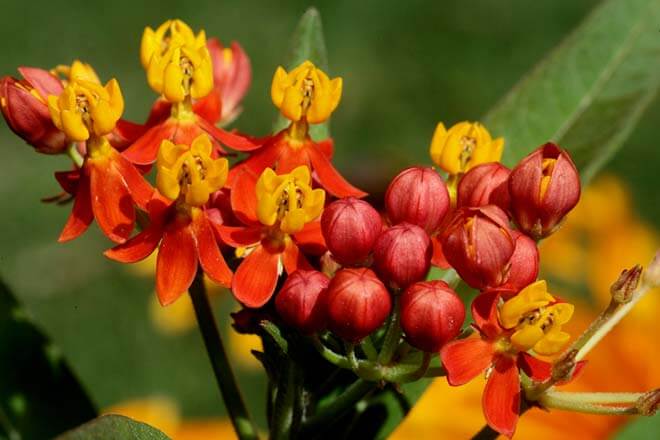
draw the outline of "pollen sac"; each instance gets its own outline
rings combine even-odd
[[[478,208],[461,208],[456,211],[440,238],[444,255],[449,263],[467,284],[476,289],[481,289],[500,286],[506,279],[509,268],[509,263],[514,251],[514,243],[506,214],[499,208],[493,205],[489,205]]]
[[[61,82],[48,71],[36,68],[23,67],[18,70],[24,76],[22,80],[7,76],[0,79],[0,109],[11,130],[42,154],[58,154],[65,151],[69,143],[65,134],[54,125],[47,103],[48,95],[61,95],[63,88]]]
[[[324,315],[320,300],[321,295],[328,286],[329,280],[327,276],[320,272],[311,270],[298,270],[288,277],[278,294],[275,301],[276,310],[284,322],[306,334],[311,334],[324,329]]]
[[[176,145],[168,140],[164,140],[160,147],[156,165],[158,170],[156,181],[157,187],[161,194],[172,200],[180,199],[188,205],[198,207],[208,203],[211,194],[221,189],[227,179],[228,169],[228,161],[224,158],[212,159],[212,145],[208,136],[204,134],[193,140],[190,146],[181,144]]]
[[[518,351],[527,351],[531,349],[541,355],[553,355],[562,350],[570,338],[569,334],[562,331],[562,326],[570,320],[574,311],[574,305],[557,301],[552,295],[547,292],[547,284],[543,279],[528,286],[503,304],[499,311],[499,321],[503,328],[514,331],[510,338],[512,344]]]
[[[56,127],[64,132],[70,140],[78,142],[84,141],[92,137],[98,137],[110,133],[123,113],[124,107],[124,102],[121,90],[116,79],[112,79],[104,86],[98,83],[82,79],[75,78],[67,84],[60,96],[48,96],[48,106],[52,120]]]
[[[155,30],[149,27],[145,28],[142,39],[140,55],[142,64],[146,71],[149,85],[155,91],[171,102],[181,102],[188,98],[200,99],[208,95],[213,90],[213,69],[211,57],[207,47],[206,36],[202,29],[196,36],[189,26],[180,20],[168,20]]]
[[[456,124],[447,130],[442,123],[438,124],[433,136],[430,148],[430,154],[434,163],[449,174],[455,175],[463,173],[480,164],[500,161],[505,141],[501,138],[493,139],[487,129],[478,122],[469,122],[465,121]]]
[[[327,246],[335,261],[345,266],[351,266],[365,262],[372,251],[375,243],[382,229],[382,221],[379,213],[368,203],[362,200],[350,197],[332,202],[324,209],[321,219],[322,232]]]
[[[310,171],[308,167],[303,165],[296,168],[287,174],[278,175],[270,168],[266,168],[259,178],[256,185],[257,203],[257,218],[264,225],[277,227],[286,234],[293,234],[301,231],[305,224],[317,218],[322,212],[325,200],[325,191],[321,189],[312,189]]]
[[[547,143],[526,157],[513,169],[509,178],[509,192],[511,200],[511,214],[520,230],[537,240],[551,234],[559,227],[562,220],[567,213],[575,207],[580,197],[580,181],[578,172],[572,160],[566,151],[551,143]]]
[[[438,230],[450,206],[449,194],[445,183],[435,170],[429,167],[411,167],[398,174],[389,185],[385,197],[385,205],[389,219],[394,224],[406,222],[422,227],[429,234],[433,234]]]
[[[271,89],[271,97],[274,104],[280,111],[283,116],[292,121],[297,122],[303,120],[311,124],[321,123],[328,119],[339,103],[342,91],[342,78],[330,79],[326,73],[319,69],[311,61],[306,61],[288,73],[283,67],[278,67],[273,78]]]

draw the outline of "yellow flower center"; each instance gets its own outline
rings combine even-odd
[[[310,172],[308,166],[300,166],[288,174],[277,175],[271,168],[265,169],[257,182],[256,188],[257,200],[257,217],[262,224],[275,227],[285,234],[293,234],[303,229],[304,225],[318,217],[321,213],[325,200],[325,191],[321,189],[312,189]]]
[[[544,200],[543,199],[547,191],[556,162],[556,159],[551,158],[547,158],[542,160],[542,176],[540,186],[540,200]]]
[[[328,119],[338,105],[341,98],[342,86],[342,78],[335,78],[331,80],[326,73],[319,69],[311,61],[306,61],[288,73],[283,67],[278,67],[273,78],[271,89],[271,97],[274,104],[286,118],[294,122],[303,120],[312,124],[321,123]]]
[[[561,330],[562,325],[567,323],[572,316],[574,309],[572,304],[556,302],[555,298],[547,292],[546,281],[540,280],[528,286],[515,296],[504,303],[499,310],[499,317],[500,323],[505,329],[515,330],[510,339],[512,346],[519,351],[527,351],[531,349],[541,355],[550,355],[555,354],[563,348],[570,338],[569,334]]]
[[[118,82],[114,79],[110,80],[104,87],[98,83],[74,77],[67,85],[59,97],[52,95],[48,97],[48,105],[52,119],[57,128],[61,130],[73,141],[84,141],[92,137],[98,137],[110,133],[123,112],[124,106],[124,101]]]
[[[153,90],[161,94],[170,102],[177,103],[191,99],[200,99],[208,95],[213,88],[213,73],[211,57],[206,45],[206,38],[204,30],[195,35],[189,26],[180,20],[168,20],[155,30],[149,27],[145,28],[142,39],[140,53],[142,65],[146,69],[148,83]]]
[[[52,74],[60,78],[62,82],[65,86],[72,81],[77,80],[81,80],[90,82],[101,85],[101,81],[95,71],[90,64],[84,63],[79,60],[74,60],[71,66],[65,65],[58,65],[50,71]]]
[[[172,200],[179,200],[189,206],[200,207],[207,203],[211,194],[219,190],[226,182],[228,170],[228,162],[226,158],[213,159],[211,142],[207,135],[201,135],[192,142],[191,146],[174,144],[168,140],[164,140],[160,147],[157,162],[157,188],[166,197]]]
[[[435,164],[451,175],[464,173],[473,167],[483,163],[500,161],[504,144],[503,138],[493,139],[487,129],[481,124],[464,121],[456,124],[447,130],[441,122],[437,126],[430,146],[430,155]]]

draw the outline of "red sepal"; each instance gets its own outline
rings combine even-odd
[[[247,307],[256,308],[260,307],[267,303],[272,296],[276,286],[279,275],[279,263],[281,254],[269,252],[264,246],[258,245],[241,263],[234,275],[232,282],[232,291],[235,298]]]
[[[490,339],[494,339],[497,335],[501,334],[503,330],[499,323],[497,315],[497,308],[499,297],[499,291],[487,291],[480,294],[474,299],[471,306],[472,316],[475,324],[483,335]]]
[[[432,265],[441,269],[446,270],[451,268],[451,265],[447,261],[445,257],[443,252],[441,243],[438,236],[433,236],[435,237],[431,237],[431,241],[433,248],[433,253],[431,261]]]
[[[54,173],[55,178],[60,185],[63,190],[71,195],[75,195],[79,186],[81,178],[81,173],[79,169],[68,171],[59,171]]]

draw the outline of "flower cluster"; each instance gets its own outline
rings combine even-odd
[[[430,156],[439,169],[414,165],[393,177],[385,193],[382,213],[364,198],[368,195],[348,182],[333,165],[333,139],[312,139],[309,125],[325,123],[340,104],[343,84],[307,60],[289,71],[277,67],[271,85],[271,100],[289,125],[280,131],[261,138],[222,128],[236,118],[251,79],[250,59],[236,42],[229,49],[179,20],[169,20],[155,29],[145,28],[139,55],[149,85],[158,95],[144,124],[123,120],[124,100],[116,78],[103,84],[92,67],[79,61],[47,71],[35,68],[20,68],[23,79],[7,77],[0,79],[0,105],[9,127],[42,154],[69,154],[73,169],[54,173],[65,194],[54,199],[60,203],[73,199],[73,210],[58,240],[67,241],[80,236],[94,220],[114,245],[104,255],[121,263],[135,263],[157,251],[156,292],[162,306],[174,303],[201,274],[229,289],[247,311],[258,309],[278,324],[305,334],[325,358],[371,381],[405,382],[418,379],[427,372],[432,355],[439,354],[450,385],[462,385],[485,371],[488,380],[482,399],[487,424],[502,434],[512,437],[521,408],[522,391],[570,380],[583,364],[566,362],[562,369],[548,359],[563,352],[571,336],[561,328],[571,319],[574,307],[549,292],[545,280],[538,280],[539,262],[538,241],[553,234],[580,198],[580,178],[568,153],[553,143],[543,144],[510,170],[499,162],[505,144],[479,123],[461,122],[447,129],[440,122],[431,141]],[[478,293],[471,305],[472,327],[463,328],[467,311],[457,287],[461,280]],[[442,270],[442,279],[428,280],[432,265]],[[344,346],[345,356],[335,352],[335,346]]]

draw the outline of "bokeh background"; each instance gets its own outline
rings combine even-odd
[[[0,6],[0,75],[15,74],[17,65],[50,67],[79,58],[92,64],[104,81],[116,76],[123,88],[127,118],[142,122],[155,96],[147,86],[137,55],[143,26],[156,24],[175,16],[225,42],[239,40],[252,60],[253,84],[244,102],[244,113],[235,124],[240,130],[259,135],[267,133],[276,114],[268,96],[273,71],[285,58],[291,34],[298,19],[308,6],[316,5],[322,14],[330,63],[330,74],[344,77],[344,96],[330,127],[336,142],[336,166],[355,184],[373,193],[381,192],[396,171],[409,164],[428,164],[427,147],[437,121],[478,120],[510,87],[587,14],[597,1],[454,0],[441,2],[405,1],[256,1],[252,0],[132,1],[94,2],[79,0],[63,2],[2,0]],[[38,199],[59,192],[51,173],[68,167],[66,159],[37,155],[0,123],[0,273],[36,320],[58,345],[99,407],[129,406],[136,411],[154,410],[172,434],[181,420],[209,420],[224,414],[205,353],[185,300],[168,312],[156,308],[149,262],[132,269],[108,261],[100,254],[109,244],[94,227],[81,239],[60,246],[55,242],[70,209],[41,204]],[[626,201],[614,214],[604,209],[584,211],[583,222],[601,222],[621,211],[634,212],[635,224],[642,224],[649,234],[637,239],[651,247],[660,224],[660,198],[658,191],[660,101],[656,100],[604,173],[619,176],[614,186],[624,192]],[[253,413],[263,423],[262,399],[266,383],[248,354],[256,341],[228,334],[230,348]],[[215,291],[214,300],[221,325],[229,332],[228,312],[236,306],[225,292]],[[590,290],[585,272],[577,275],[584,285],[569,290],[583,295]],[[580,268],[585,256],[569,257],[557,250],[557,260],[571,259]],[[625,240],[613,254],[626,254],[631,242]],[[598,206],[611,207],[609,188]],[[614,232],[599,235],[602,242],[611,242]],[[644,264],[652,255],[645,250],[638,253]]]

